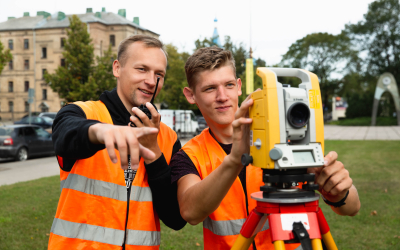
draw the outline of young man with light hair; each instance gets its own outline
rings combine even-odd
[[[241,94],[241,79],[237,78],[235,72],[235,62],[230,52],[214,46],[197,50],[187,61],[185,67],[186,75],[189,87],[185,87],[183,91],[189,103],[197,105],[210,128],[205,130],[201,134],[190,140],[173,158],[170,164],[173,183],[177,181],[178,189],[178,200],[182,217],[193,226],[203,221],[204,249],[230,249],[238,235],[242,226],[250,211],[256,206],[256,202],[249,197],[251,193],[259,191],[259,187],[263,185],[260,169],[250,165],[244,168],[241,162],[241,155],[246,152],[247,139],[245,126],[252,123],[252,119],[246,117],[249,107],[253,104],[253,100],[248,97],[238,108],[238,98]],[[340,215],[355,215],[361,207],[356,188],[352,184],[352,180],[341,162],[337,161],[337,156],[336,152],[329,152],[325,158],[325,166],[313,170],[316,174],[316,181],[320,186],[320,191],[328,201],[335,202],[342,200],[349,190],[345,205],[338,208],[331,208]],[[251,249],[274,249],[270,239],[270,235],[267,223],[255,239]],[[292,244],[285,249],[296,249],[300,244]]]
[[[160,121],[160,115],[149,101],[162,89],[167,66],[167,56],[162,43],[156,38],[145,35],[135,35],[122,41],[118,49],[118,58],[113,63],[113,73],[117,80],[117,87],[111,91],[106,91],[100,96],[99,101],[75,102],[64,107],[59,111],[53,125],[53,143],[60,167],[61,195],[51,230],[48,249],[144,249],[154,250],[160,247],[160,230],[159,215],[169,227],[178,230],[187,223],[181,218],[178,207],[165,206],[164,197],[176,200],[176,187],[171,186],[169,162],[173,154],[182,147],[175,132]],[[138,107],[144,103],[152,115],[151,120]],[[129,127],[128,123],[134,123],[137,128]],[[156,94],[156,84],[159,78],[159,83]]]

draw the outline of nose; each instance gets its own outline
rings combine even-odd
[[[224,102],[228,100],[228,96],[226,92],[226,88],[225,90],[224,86],[218,86],[217,91],[217,95],[216,100],[219,102]]]
[[[155,73],[153,72],[149,72],[146,77],[145,79],[145,83],[151,87],[154,87],[155,86],[157,81],[157,77]]]

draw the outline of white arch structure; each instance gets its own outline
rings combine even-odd
[[[387,73],[382,74],[378,80],[378,83],[375,91],[372,116],[371,125],[371,126],[375,126],[376,124],[376,119],[379,103],[379,101],[383,93],[387,91],[392,95],[394,101],[397,114],[397,122],[400,127],[400,101],[399,94],[396,81],[394,77],[391,73],[385,72]]]

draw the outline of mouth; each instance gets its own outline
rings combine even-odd
[[[144,94],[146,96],[152,96],[153,94],[154,93],[148,90],[142,89],[137,89]]]
[[[216,110],[220,112],[223,112],[228,110],[231,106],[219,106],[221,107],[217,107]]]

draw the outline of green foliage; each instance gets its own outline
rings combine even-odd
[[[69,18],[70,26],[67,32],[68,36],[65,45],[63,55],[65,59],[65,67],[59,66],[54,74],[45,74],[45,80],[57,94],[68,102],[78,101],[97,100],[100,94],[106,90],[110,90],[116,86],[116,81],[112,74],[112,65],[111,58],[113,57],[110,48],[105,52],[103,57],[97,57],[97,65],[94,65],[94,48],[89,34],[87,31],[87,25],[81,21],[76,15]]]
[[[11,54],[9,49],[7,49],[5,50],[3,45],[0,40],[0,75],[4,67],[8,62],[12,60],[12,54]]]
[[[365,117],[371,117],[373,104],[374,94],[373,92],[359,93],[355,92],[355,93],[348,94],[346,97],[348,105],[348,107],[346,110],[346,118]]]
[[[190,105],[183,94],[183,88],[188,86],[186,80],[186,78],[184,66],[189,54],[185,52],[179,53],[177,47],[171,44],[166,45],[166,50],[168,54],[168,59],[167,74],[166,74],[163,87],[156,99],[156,102],[161,102],[170,109],[187,109],[198,110],[197,105]]]
[[[328,103],[331,98],[338,90],[343,80],[334,76],[349,70],[350,63],[357,60],[357,54],[351,47],[351,42],[345,33],[334,35],[326,33],[314,33],[306,36],[292,44],[282,59],[281,64],[286,67],[299,68],[308,70],[314,73],[318,76],[320,84],[322,99],[325,107],[329,107]]]
[[[400,88],[400,4],[398,0],[379,0],[372,2],[369,6],[368,11],[364,16],[364,20],[360,21],[356,24],[350,24],[346,25],[345,32],[349,35],[353,42],[360,52],[368,52],[364,62],[365,66],[362,71],[378,76],[385,72],[389,72],[393,74]]]
[[[362,117],[348,118],[342,119],[335,121],[331,121],[330,120],[329,125],[350,126],[371,126],[371,116],[367,117]],[[376,126],[397,126],[397,119],[394,117],[377,117],[376,122]]]

